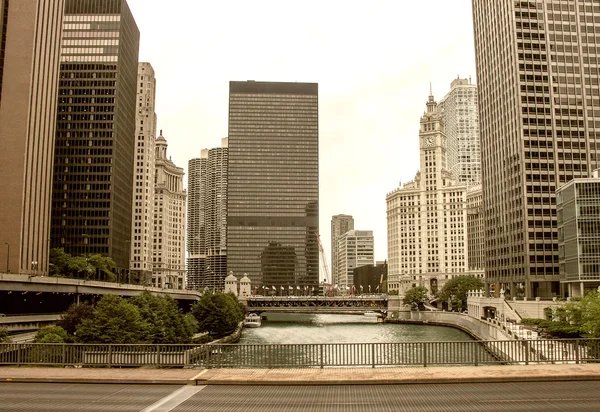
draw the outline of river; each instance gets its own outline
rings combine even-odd
[[[381,343],[404,342],[443,341],[460,341],[473,340],[471,336],[461,330],[449,327],[424,325],[406,324],[377,323],[376,318],[372,318],[361,315],[309,314],[284,314],[268,313],[268,320],[263,320],[261,328],[244,328],[240,344],[289,344],[306,343],[310,344],[323,343]]]

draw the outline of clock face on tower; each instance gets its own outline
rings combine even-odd
[[[426,139],[425,137],[424,145],[428,147],[433,145],[434,144],[434,140],[433,137],[427,137]]]

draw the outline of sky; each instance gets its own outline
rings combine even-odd
[[[175,164],[186,169],[189,160],[200,156],[201,149],[217,147],[228,133],[228,102],[229,82],[246,80],[319,83],[319,150],[320,234],[329,264],[331,247],[330,232],[331,216],[338,214],[348,214],[354,217],[355,229],[374,231],[375,261],[387,260],[386,194],[413,179],[419,168],[419,120],[424,112],[431,85],[435,99],[439,102],[449,90],[451,81],[459,77],[476,81],[471,0],[450,0],[407,1],[403,0],[336,1],[332,0],[272,1],[127,0],[140,30],[139,62],[151,62],[157,78],[156,107],[158,124],[169,144],[168,152]]]

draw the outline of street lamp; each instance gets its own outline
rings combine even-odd
[[[9,265],[10,251],[10,244],[7,242],[4,243],[7,245],[7,256],[6,269],[6,273],[10,273]]]
[[[32,261],[32,266],[33,274],[36,275],[37,273],[38,262],[36,261]]]

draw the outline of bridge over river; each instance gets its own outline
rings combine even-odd
[[[388,298],[384,295],[374,295],[369,296],[337,296],[333,297],[311,296],[276,296],[268,297],[252,296],[240,299],[244,303],[250,313],[272,312],[281,313],[316,313],[339,314],[361,314],[372,311],[381,313],[383,315],[387,314],[388,304]]]

